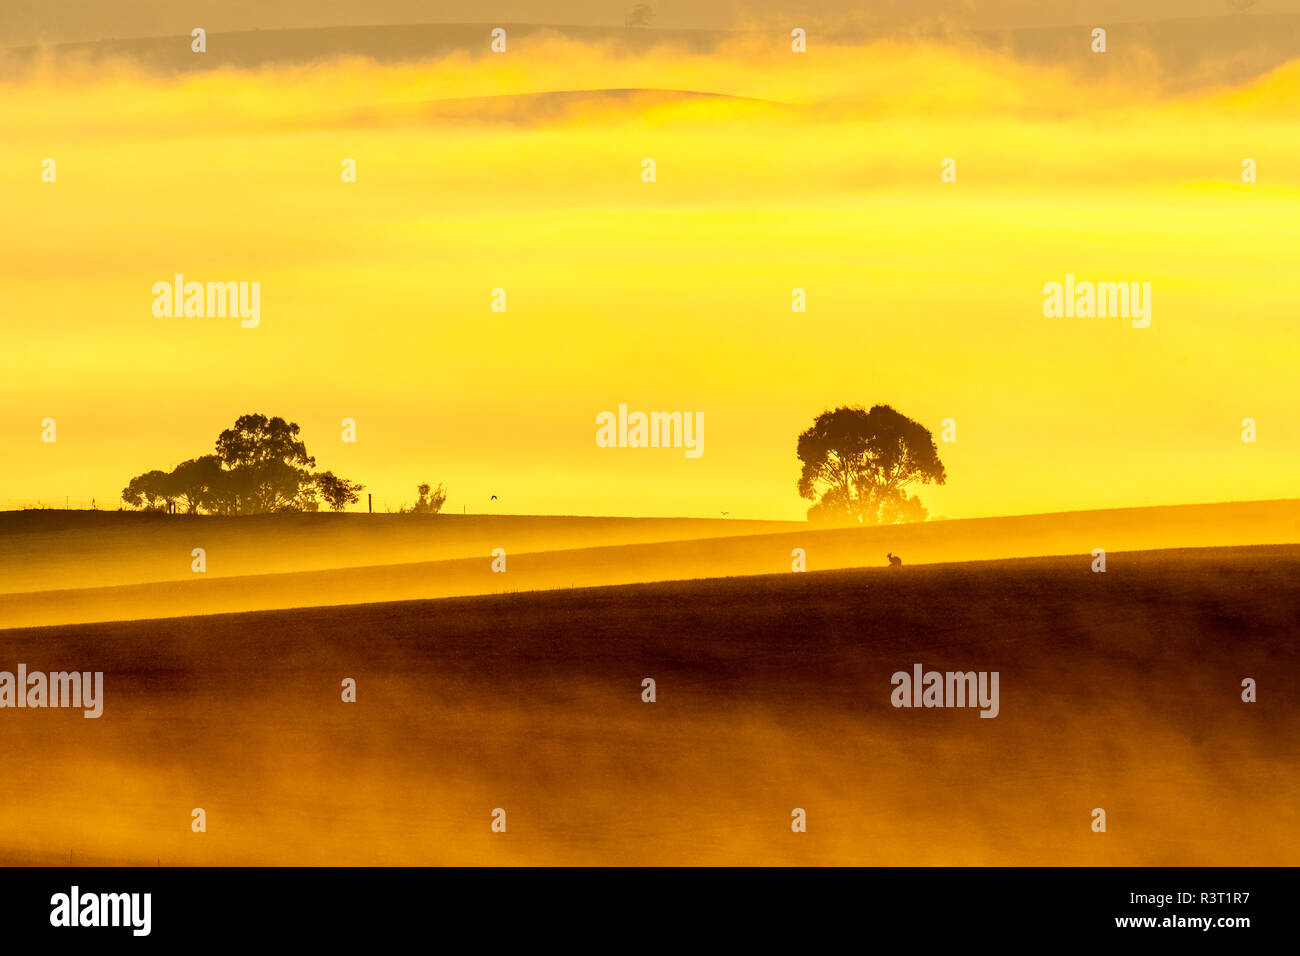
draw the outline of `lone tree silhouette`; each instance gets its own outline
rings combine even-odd
[[[854,521],[872,525],[924,520],[927,513],[919,499],[904,490],[913,483],[944,485],[947,477],[929,429],[885,405],[876,405],[868,411],[860,406],[844,406],[820,414],[798,438],[797,455],[803,466],[797,489],[802,497],[816,501],[808,510],[809,521]]]

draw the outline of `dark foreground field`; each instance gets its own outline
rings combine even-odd
[[[1300,545],[1110,554],[1106,574],[1091,573],[1089,556],[829,572],[5,631],[0,669],[105,671],[104,717],[54,710],[0,710],[0,863],[276,864],[449,863],[1300,864]],[[889,676],[916,663],[928,669],[1000,672],[1000,716],[982,720],[975,709],[893,709]],[[358,703],[339,700],[344,677],[357,679]],[[1244,677],[1258,681],[1258,703],[1241,702]],[[490,832],[493,808],[507,810],[507,833]],[[807,810],[807,833],[791,833],[792,809]],[[657,681],[657,703],[641,702],[642,678]],[[194,807],[207,811],[207,833],[190,832]],[[1107,833],[1091,832],[1091,812],[1106,810]]]

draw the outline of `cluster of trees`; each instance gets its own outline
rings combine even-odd
[[[364,486],[327,472],[313,472],[316,463],[299,437],[300,427],[279,417],[269,418],[263,415],[244,415],[218,436],[214,453],[182,462],[170,472],[153,470],[132,478],[121,496],[130,507],[158,510],[227,515],[260,514],[283,511],[317,511],[322,501],[335,512],[357,502]]]
[[[873,525],[926,520],[927,512],[918,497],[908,494],[907,487],[914,484],[945,484],[946,474],[929,429],[885,405],[875,405],[869,411],[860,406],[844,406],[823,413],[798,437],[797,455],[803,466],[797,488],[802,497],[815,501],[808,511],[808,519],[815,521],[852,521]]]

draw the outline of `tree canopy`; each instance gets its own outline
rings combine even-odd
[[[338,512],[343,510],[347,505],[356,503],[359,499],[359,493],[364,486],[334,475],[331,471],[325,471],[314,476],[315,488],[328,506],[334,511]]]
[[[924,520],[927,513],[919,499],[904,489],[913,484],[945,484],[946,474],[929,429],[885,405],[875,405],[868,411],[860,406],[843,406],[820,414],[798,438],[797,455],[803,466],[797,487],[801,496],[814,501],[808,512],[809,520],[849,520],[872,525]]]

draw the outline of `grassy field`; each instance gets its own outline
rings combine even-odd
[[[751,863],[1236,865],[1300,863],[1300,643],[1300,545],[1130,553],[1110,552],[1106,574],[1090,573],[1088,557],[1060,557],[765,576],[6,631],[2,668],[103,670],[106,702],[100,720],[58,710],[7,710],[0,781],[0,863],[277,864]],[[890,675],[917,662],[929,669],[1000,672],[1000,716],[982,720],[974,709],[893,709]],[[1258,680],[1259,702],[1241,702],[1242,678]],[[189,832],[193,807],[207,810],[207,833]],[[339,700],[343,677],[357,679],[357,703]],[[808,832],[791,833],[791,810],[807,810]],[[641,702],[642,678],[657,680],[658,702]],[[507,810],[507,833],[490,833],[490,813]],[[1094,807],[1108,812],[1107,833],[1090,832]]]
[[[279,515],[256,518],[171,517],[128,513],[16,512],[0,516],[0,628],[372,602],[790,572],[795,548],[803,549],[809,571],[883,565],[887,551],[901,554],[908,565],[1073,554],[1086,565],[1094,548],[1117,551],[1300,542],[1300,501],[1287,500],[1111,510],[932,522],[882,527],[825,528],[800,522],[511,516]],[[205,548],[207,572],[190,571],[194,547]],[[492,572],[492,551],[506,550],[506,573]]]

